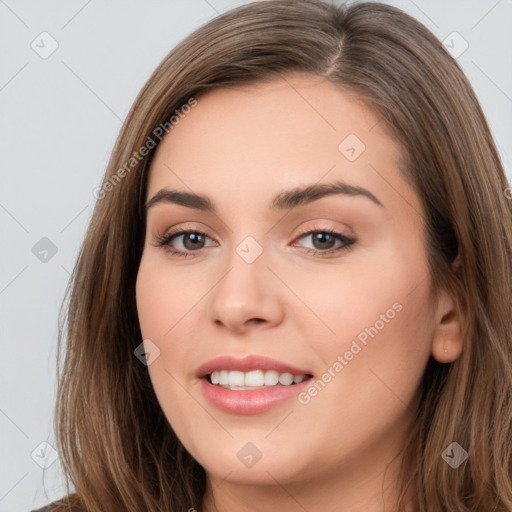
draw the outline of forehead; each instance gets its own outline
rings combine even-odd
[[[197,106],[186,113],[161,142],[152,163],[149,180],[148,197],[165,187],[201,191],[233,198],[245,192],[257,191],[260,195],[271,187],[277,189],[303,185],[322,180],[339,179],[363,186],[375,181],[380,173],[386,174],[387,179],[396,180],[401,149],[388,135],[378,116],[355,96],[342,91],[333,84],[320,78],[303,76],[276,80],[269,82],[213,90],[197,98]],[[399,188],[404,186],[397,182]]]

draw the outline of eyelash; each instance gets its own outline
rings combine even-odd
[[[296,240],[300,239],[312,234],[321,233],[326,233],[334,236],[335,238],[344,244],[340,246],[324,250],[311,249],[307,248],[305,250],[308,254],[319,255],[320,257],[343,251],[347,251],[352,248],[357,239],[348,237],[333,229],[327,228],[320,228],[322,229],[313,228],[313,229],[300,233]],[[155,246],[163,248],[173,256],[186,257],[192,256],[201,250],[186,252],[173,249],[170,244],[174,238],[182,235],[191,234],[198,234],[205,237],[210,238],[207,234],[200,230],[183,230],[177,229],[164,235],[158,237]]]

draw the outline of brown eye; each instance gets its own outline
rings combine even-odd
[[[186,233],[181,235],[183,238],[182,242],[185,249],[190,250],[195,250],[203,248],[205,244],[205,238],[202,234],[194,232]]]
[[[324,232],[317,232],[312,234],[312,239],[313,245],[315,249],[330,249],[334,246],[336,242],[336,238],[332,234]]]
[[[326,255],[348,249],[357,241],[353,238],[350,238],[336,231],[324,230],[312,230],[301,235],[297,240],[307,241],[306,243],[302,242],[300,245],[309,252],[319,255]]]
[[[215,245],[215,243],[209,236],[202,232],[198,231],[182,231],[172,232],[162,237],[158,240],[156,245],[163,248],[173,255],[190,255],[194,253],[198,253],[203,249],[213,245]]]

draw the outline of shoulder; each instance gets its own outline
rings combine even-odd
[[[50,503],[41,508],[32,510],[29,512],[81,512],[85,510],[81,503],[81,501],[76,494],[70,494],[58,500]]]
[[[67,503],[62,500],[60,500],[48,504],[41,508],[36,509],[29,511],[32,512],[47,512],[68,511],[78,510],[71,507],[69,507]]]

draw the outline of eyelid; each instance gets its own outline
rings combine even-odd
[[[339,257],[345,252],[349,251],[354,248],[358,241],[353,231],[350,227],[345,225],[345,230],[340,227],[333,226],[333,221],[321,220],[316,220],[314,224],[300,229],[298,234],[294,238],[291,246],[300,248],[304,252],[319,258],[334,258]],[[328,249],[317,249],[309,247],[299,246],[298,241],[315,233],[327,233],[332,235],[339,243]],[[349,234],[343,233],[347,229],[349,230]],[[326,225],[327,221],[331,225]]]
[[[294,237],[291,246],[301,248],[305,253],[326,257],[339,253],[352,247],[358,241],[354,236],[344,234],[340,228],[335,228],[331,226],[320,226],[315,224],[306,228],[301,229],[299,233]],[[175,249],[171,247],[171,241],[176,238],[192,233],[196,233],[208,238],[218,246],[219,242],[204,229],[185,224],[180,224],[164,231],[164,233],[156,236],[156,243],[152,244],[156,247],[160,247],[165,249],[175,256],[181,256],[190,257],[199,256],[208,246],[203,247],[196,250],[187,250]],[[315,233],[326,233],[330,234],[342,244],[326,249],[317,249],[297,246],[296,241]]]
[[[342,227],[334,226],[332,221],[328,221],[316,220],[315,223],[304,228],[299,228],[299,232],[294,239],[295,239],[306,234],[310,234],[312,232],[330,232],[339,234],[347,238],[355,237],[355,234],[351,228],[343,223],[344,230]],[[326,223],[330,222],[330,224]],[[338,225],[341,223],[337,223]]]
[[[211,234],[211,230],[203,225],[202,223],[186,222],[184,223],[180,223],[176,225],[166,229],[156,234],[156,238],[166,237],[177,234],[183,234],[183,232],[189,232],[200,233],[204,235],[217,242],[216,238]]]

